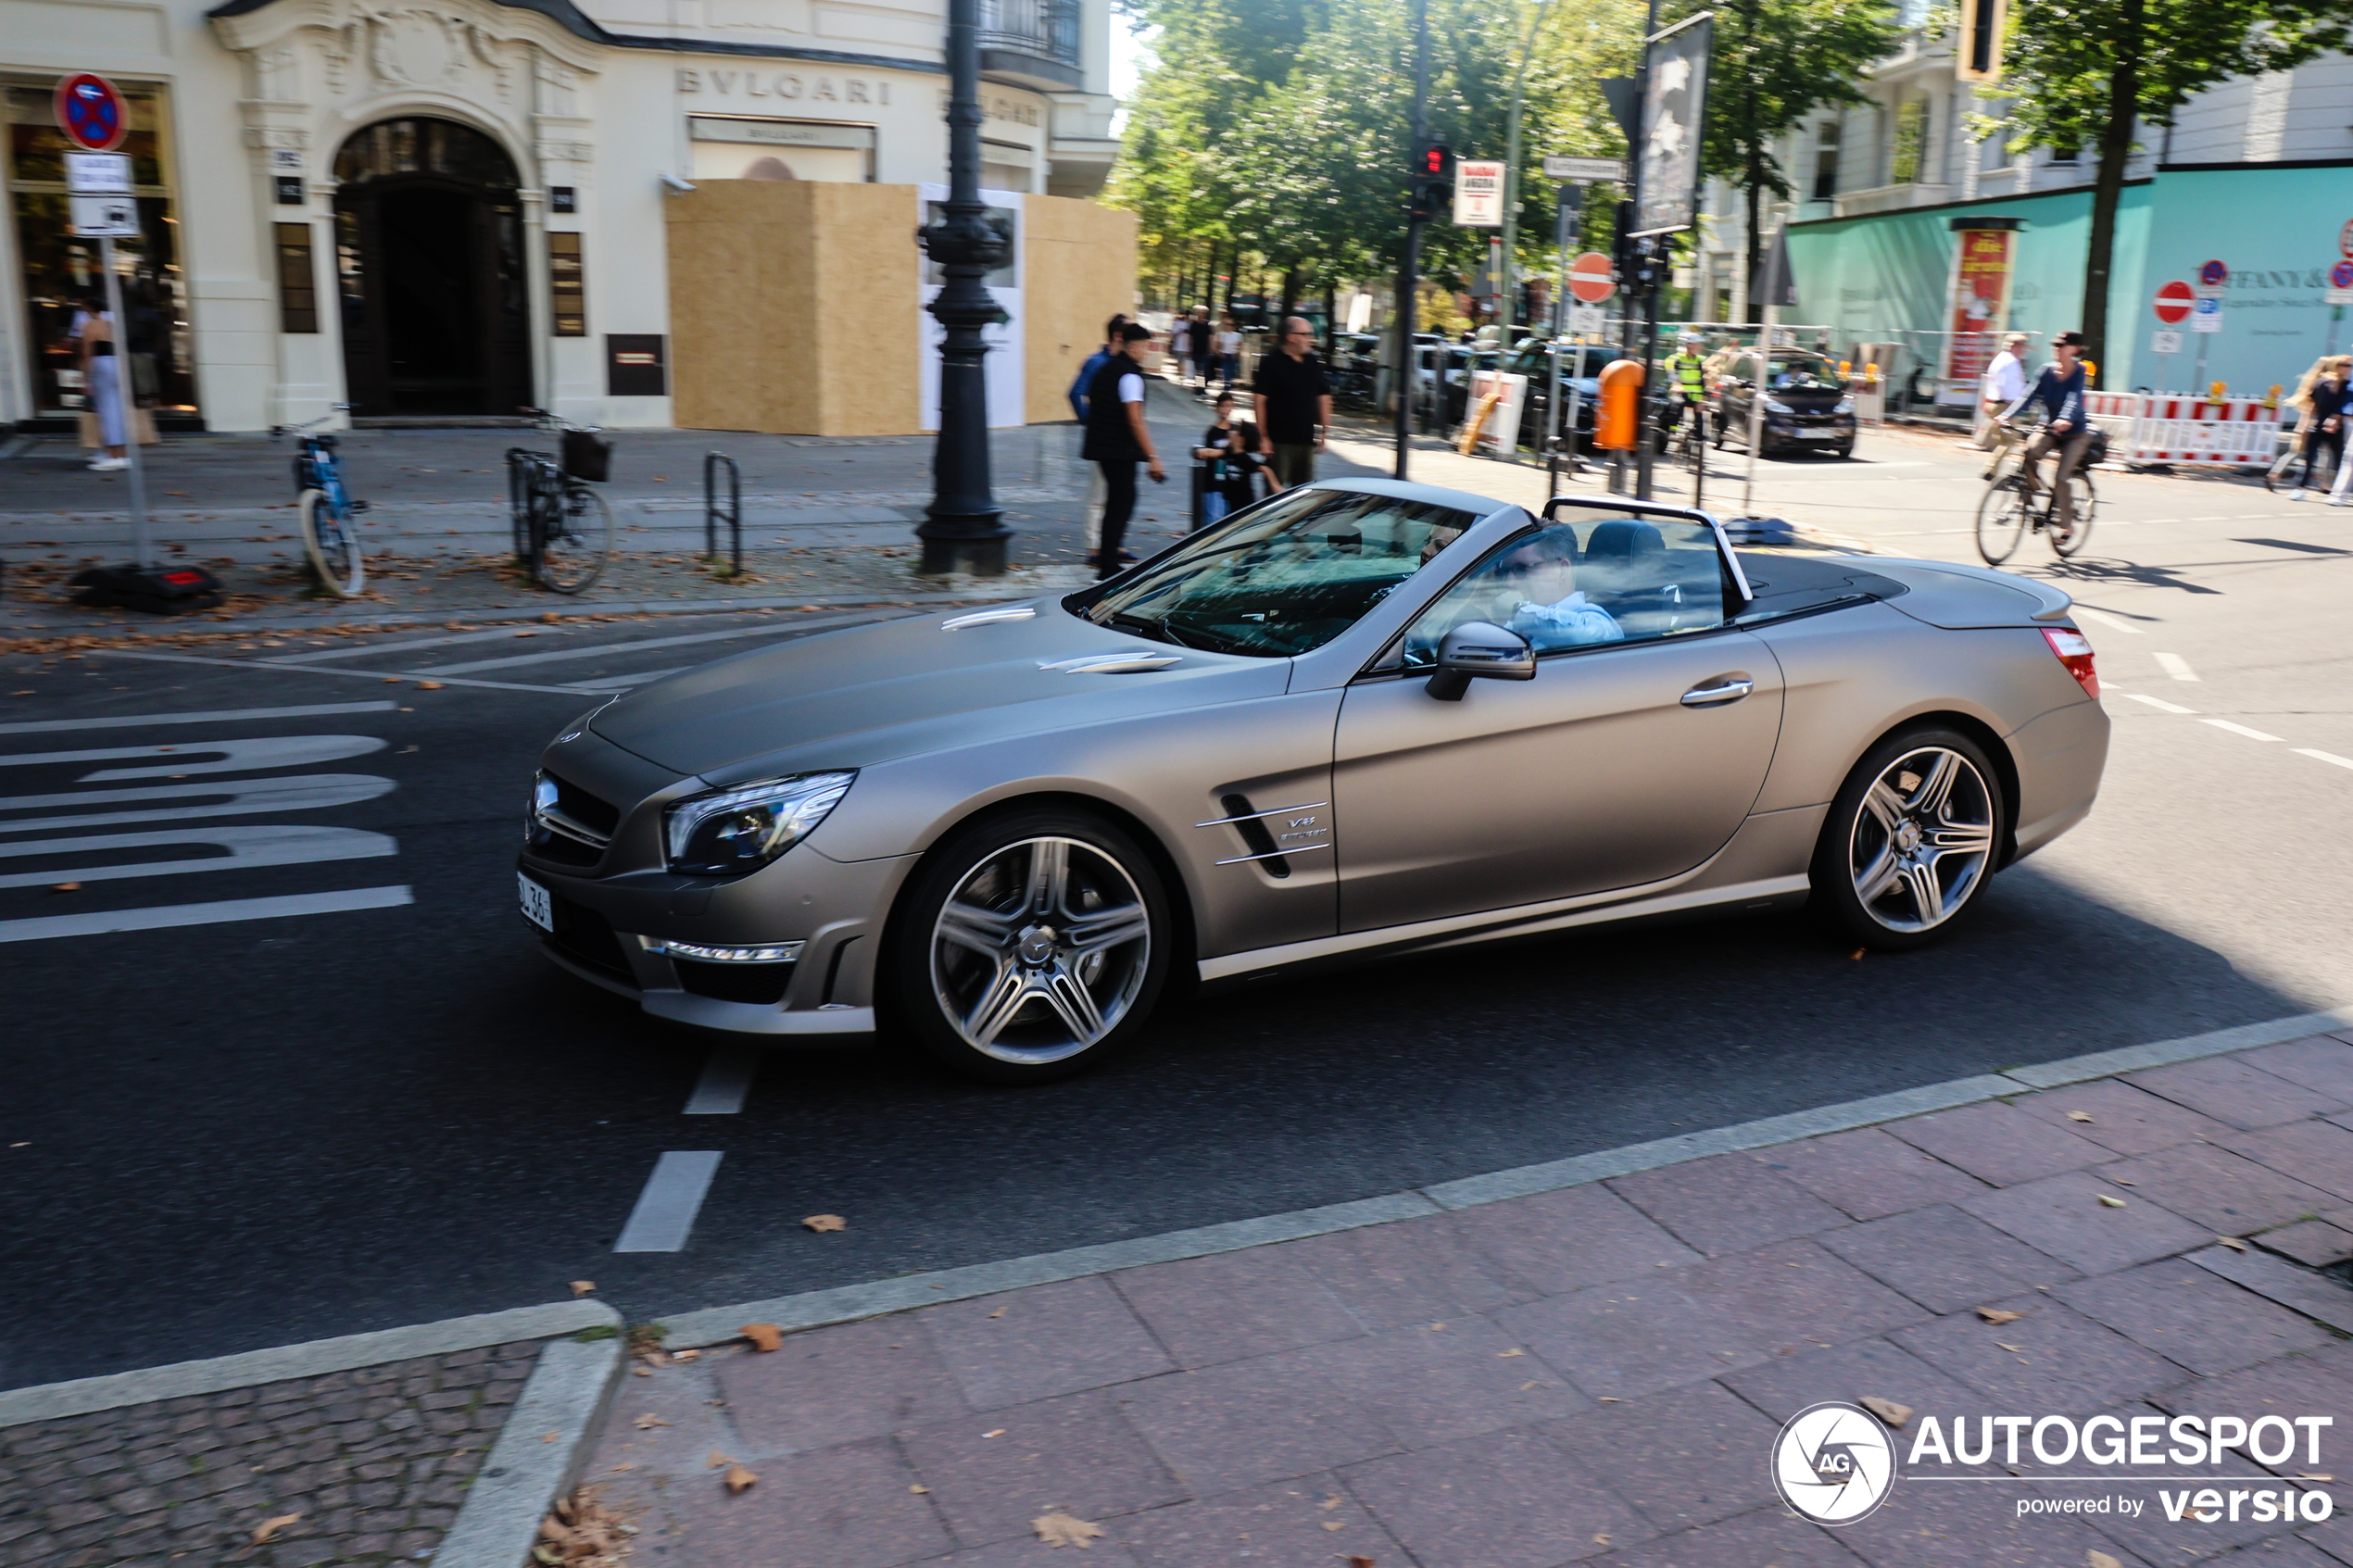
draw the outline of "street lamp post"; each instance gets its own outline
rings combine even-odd
[[[979,133],[984,116],[978,95],[977,0],[950,0],[947,47],[950,81],[950,196],[936,221],[920,232],[920,243],[944,273],[944,284],[928,308],[944,329],[939,380],[938,427],[934,467],[935,497],[916,531],[923,546],[919,571],[933,575],[961,571],[992,577],[1004,572],[1011,530],[1004,526],[991,489],[983,327],[1006,319],[983,280],[1010,257],[1012,236],[1000,221],[993,220],[979,197]]]
[[[1535,0],[1533,14],[1514,76],[1508,122],[1502,243],[1498,277],[1502,306],[1503,348],[1509,348],[1508,329],[1517,321],[1517,304],[1514,283],[1525,79],[1538,32],[1548,12],[1549,0]]]

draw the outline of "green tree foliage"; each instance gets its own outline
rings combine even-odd
[[[1401,252],[1415,78],[1410,0],[1139,0],[1132,13],[1160,28],[1153,62],[1130,106],[1126,142],[1109,199],[1139,213],[1150,264],[1162,267],[1212,241],[1253,253],[1296,285],[1379,276],[1396,265]],[[1639,48],[1642,0],[1554,1],[1529,69],[1523,138],[1531,162],[1544,151],[1620,157],[1624,144],[1595,82],[1630,70]],[[1464,157],[1503,157],[1515,54],[1527,32],[1531,0],[1429,0],[1430,130]],[[1425,270],[1457,282],[1483,258],[1489,232],[1439,222],[1426,234]],[[1539,178],[1523,183],[1522,263],[1548,253],[1553,227],[1553,193]]]
[[[2117,211],[2138,123],[2164,126],[2189,98],[2231,78],[2283,69],[2331,49],[2353,48],[2353,8],[2343,0],[2022,0],[2013,11],[2001,97],[2008,100],[2014,146],[2095,147],[2098,160],[2084,278],[2083,330],[2089,358],[2103,364]]]
[[[1703,154],[1704,171],[1730,182],[1743,193],[1746,208],[1746,268],[1754,313],[1761,256],[1760,210],[1766,192],[1785,199],[1793,193],[1787,174],[1773,151],[1774,144],[1818,107],[1867,102],[1856,80],[1895,47],[1903,34],[1892,0],[1725,0],[1718,6],[1684,4],[1678,14],[1715,9],[1713,55]]]

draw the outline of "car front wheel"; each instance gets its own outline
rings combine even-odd
[[[1091,1068],[1134,1040],[1158,1000],[1173,957],[1174,933],[1166,896],[1151,859],[1125,834],[1103,821],[1076,811],[1035,809],[985,822],[956,836],[918,872],[894,926],[889,1009],[930,1056],[959,1074],[985,1082],[1020,1085],[1052,1081]]]
[[[1974,740],[1951,730],[1922,727],[1883,740],[1857,764],[1836,797],[1818,846],[1810,875],[1816,902],[1834,925],[1867,947],[1889,951],[1919,948],[1941,938],[1981,897],[2003,841],[2005,804],[1993,766]]]

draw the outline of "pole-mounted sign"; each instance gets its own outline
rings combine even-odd
[[[1502,225],[1505,165],[1500,161],[1463,159],[1456,162],[1453,220],[1458,226],[1498,227]]]
[[[1702,13],[1657,34],[1650,40],[1636,184],[1640,200],[1629,234],[1637,236],[1681,232],[1693,226],[1701,183],[1700,169],[1707,77],[1712,41],[1712,13]]]
[[[94,73],[82,72],[67,76],[56,89],[55,108],[58,127],[77,147],[94,152],[109,152],[119,147],[130,133],[130,119],[125,100],[109,81]]]
[[[1998,82],[2002,72],[2003,35],[2006,22],[2007,0],[1960,0],[1956,34],[1955,77],[1961,82],[1983,84]]]
[[[1626,160],[1618,159],[1547,154],[1542,162],[1543,173],[1547,179],[1558,182],[1624,182],[1629,175]]]

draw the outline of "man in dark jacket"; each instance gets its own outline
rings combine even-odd
[[[2031,408],[2043,409],[2046,422],[2025,449],[2020,475],[2025,492],[2031,496],[2039,492],[2039,462],[2055,449],[2060,456],[2054,480],[2057,525],[2062,542],[2071,535],[2073,527],[2073,497],[2069,483],[2088,446],[2092,433],[2085,412],[2086,375],[2078,357],[2085,340],[2079,332],[2061,332],[2052,342],[2056,359],[2044,367],[2023,397],[2008,410],[2007,418]]]
[[[1127,319],[1123,312],[1111,318],[1106,328],[1106,341],[1082,365],[1068,392],[1068,398],[1076,419],[1084,426],[1088,419],[1087,396],[1095,376],[1117,351],[1114,338]]]
[[[1145,462],[1154,482],[1164,482],[1166,474],[1154,450],[1145,417],[1145,389],[1139,355],[1152,334],[1139,323],[1125,322],[1113,332],[1111,346],[1116,351],[1097,372],[1087,395],[1088,412],[1082,458],[1098,464],[1105,483],[1106,497],[1098,546],[1090,560],[1102,579],[1118,573],[1120,547],[1137,498],[1136,463]]]
[[[1265,354],[1259,361],[1253,387],[1257,427],[1271,448],[1274,471],[1286,488],[1313,482],[1315,455],[1324,449],[1331,417],[1331,390],[1321,362],[1313,355],[1314,329],[1305,319],[1291,316],[1282,320],[1278,352]]]

